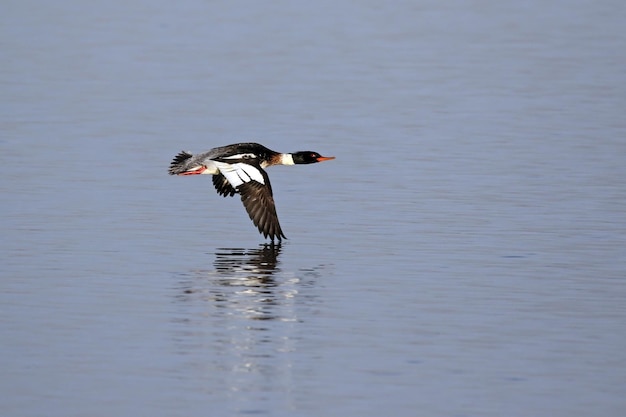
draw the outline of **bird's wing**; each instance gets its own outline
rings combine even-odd
[[[229,163],[214,161],[213,162],[220,172],[226,179],[234,189],[245,183],[252,181],[255,181],[261,184],[265,185],[267,176],[258,163],[254,165],[250,163],[239,162],[233,163]]]
[[[250,218],[261,233],[272,240],[286,238],[281,228],[276,211],[271,185],[267,174],[256,162],[254,165],[247,163],[237,163],[231,164],[219,162],[214,162],[227,181],[230,187],[236,190],[241,196],[242,202]]]
[[[233,186],[231,185],[223,174],[220,173],[212,176],[212,181],[215,187],[217,192],[225,197],[230,196],[234,196],[237,192]]]
[[[272,241],[277,237],[280,242],[281,238],[286,238],[281,228],[278,218],[273,197],[271,191],[267,185],[263,185],[255,181],[250,181],[239,186],[238,190],[245,208],[248,213],[250,218],[258,229],[265,237],[269,236]]]

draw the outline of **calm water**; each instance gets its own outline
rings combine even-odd
[[[0,15],[1,174],[0,329],[0,414],[8,416],[224,416],[235,415],[378,416],[622,416],[626,407],[626,118],[626,39],[624,2],[261,2],[49,2],[9,1]],[[310,166],[272,168],[270,172],[282,226],[289,239],[280,248],[264,245],[238,200],[217,197],[208,178],[167,176],[167,165],[179,150],[199,151],[243,140],[256,140],[278,151],[314,150],[337,160]]]

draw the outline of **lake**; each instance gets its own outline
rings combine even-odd
[[[123,3],[64,1],[54,2],[9,1],[1,14],[0,125],[1,222],[0,281],[0,414],[10,416],[381,416],[622,416],[626,407],[626,135],[625,8],[621,2],[384,2],[184,2],[140,1]],[[208,177],[167,176],[168,163],[181,150],[195,152],[243,141],[255,141],[280,152],[312,150],[337,159],[322,164],[269,168],[278,213],[287,241],[270,246],[251,223],[238,197],[218,197]]]

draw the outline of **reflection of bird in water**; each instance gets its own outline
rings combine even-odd
[[[297,349],[300,336],[299,327],[301,320],[297,315],[313,310],[320,300],[315,293],[315,282],[318,275],[311,275],[316,268],[287,271],[281,270],[279,258],[281,245],[266,244],[251,248],[219,248],[214,251],[212,262],[207,269],[196,269],[180,274],[180,286],[176,296],[174,339],[176,348],[184,365],[190,369],[223,376],[219,384],[225,384],[234,396],[240,395],[244,404],[249,392],[264,392],[269,381],[288,387],[293,378],[293,352]]]
[[[219,276],[218,281],[222,286],[231,287],[240,287],[230,297],[231,303],[234,299],[241,312],[251,319],[260,320],[272,320],[281,318],[282,314],[278,314],[277,310],[282,310],[281,306],[285,301],[285,296],[293,296],[298,291],[285,289],[278,291],[279,285],[272,276],[277,271],[278,257],[280,250],[280,245],[266,244],[257,249],[246,250],[242,249],[217,249],[214,265]]]
[[[184,279],[180,281],[182,291],[177,298],[183,302],[202,302],[204,314],[213,317],[243,318],[257,320],[265,320],[296,321],[295,303],[298,302],[302,308],[314,299],[309,290],[315,287],[321,271],[328,266],[322,265],[310,268],[303,268],[296,271],[281,271],[279,257],[281,250],[281,244],[264,244],[252,249],[236,248],[220,248],[215,250],[215,257],[212,269],[195,269],[191,276],[184,274]]]
[[[278,318],[289,319],[283,315],[291,316],[294,312],[288,312],[291,308],[291,301],[286,301],[293,298],[298,292],[294,287],[299,281],[296,277],[278,281],[272,276],[280,272],[278,258],[281,248],[281,244],[261,244],[256,248],[251,249],[237,248],[218,248],[215,253],[214,269],[197,271],[199,279],[191,281],[185,286],[183,299],[195,299],[199,297],[207,301],[213,301],[212,305],[217,313],[246,317],[250,319],[263,320],[269,320]]]
[[[217,273],[228,281],[234,278],[248,280],[251,286],[255,281],[260,285],[265,285],[272,284],[272,280],[271,275],[275,272],[278,263],[277,259],[281,248],[280,244],[265,244],[256,249],[219,248],[216,252],[216,258],[214,263]]]

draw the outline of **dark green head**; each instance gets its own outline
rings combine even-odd
[[[300,151],[292,154],[293,160],[295,164],[307,164],[316,163],[329,160],[335,159],[335,157],[322,157],[319,153],[312,151]]]

